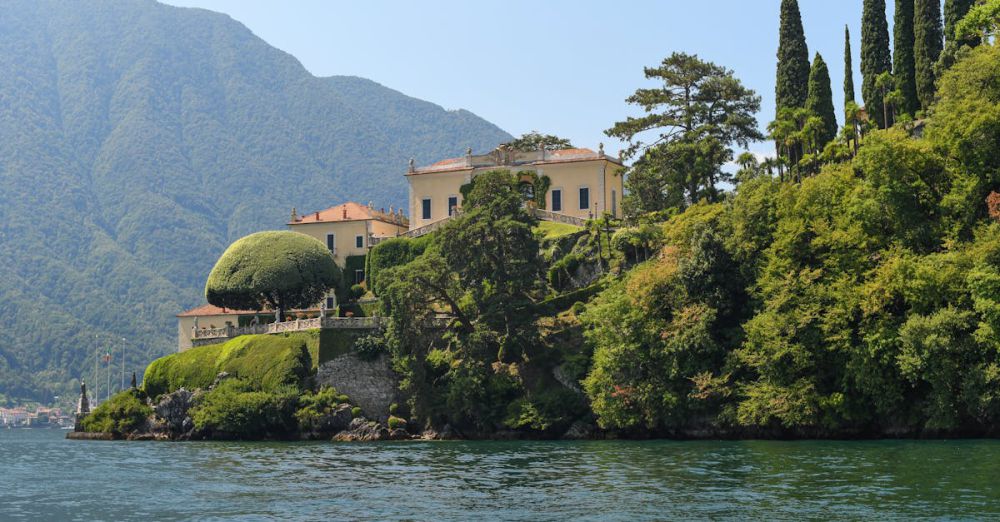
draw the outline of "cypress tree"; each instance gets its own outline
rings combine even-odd
[[[891,125],[892,121],[885,121],[883,92],[877,86],[877,79],[883,72],[891,72],[891,60],[889,48],[889,39],[885,0],[863,0],[862,29],[861,68],[863,77],[862,96],[868,116],[881,128],[886,128]]]
[[[957,24],[968,12],[974,4],[976,0],[946,0],[944,6],[944,33],[947,42],[952,42],[955,38],[955,28]]]
[[[844,61],[845,65],[844,80],[844,86],[845,104],[856,101],[856,97],[853,76],[853,63],[849,27],[845,24],[845,38]]]
[[[827,65],[819,53],[817,53],[811,68],[808,85],[808,93],[806,108],[823,121],[822,131],[817,137],[817,148],[821,149],[836,137],[838,126],[836,118],[832,95],[831,81]]]
[[[920,106],[917,92],[915,72],[914,49],[914,0],[896,0],[896,5],[894,21],[894,38],[893,71],[896,87],[902,95],[896,108],[898,112],[915,115]]]
[[[807,46],[797,0],[782,0],[780,16],[779,45],[777,56],[776,106],[779,112],[785,108],[800,108],[804,107],[808,93],[808,84],[810,69]]]
[[[943,33],[940,0],[915,0],[914,36],[915,36],[914,50],[915,72],[917,93],[922,109],[926,111],[933,102],[936,90],[935,83],[936,79],[934,69],[943,48]]]

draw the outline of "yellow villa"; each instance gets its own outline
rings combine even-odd
[[[352,201],[337,206],[300,216],[294,209],[288,226],[290,230],[314,237],[324,243],[334,256],[334,260],[343,270],[348,282],[356,284],[364,281],[364,258],[370,248],[382,240],[406,234],[409,223],[401,209],[397,211],[376,210],[372,205],[362,205]],[[209,329],[244,326],[255,317],[260,318],[271,313],[266,311],[258,312],[225,309],[206,304],[177,315],[178,323],[178,350],[183,351],[194,346],[193,333],[195,329]],[[307,310],[295,310],[312,317],[333,309],[337,306],[335,293],[331,291],[325,298],[325,303],[318,303],[315,308]]]
[[[337,206],[307,214],[298,215],[293,208],[291,220],[288,224],[290,230],[314,237],[326,245],[333,255],[337,264],[346,270],[351,270],[344,275],[355,284],[364,280],[363,270],[348,265],[348,259],[357,256],[365,256],[370,248],[383,239],[400,236],[408,231],[409,221],[402,211],[376,209],[370,204],[366,206],[352,201]]]
[[[603,144],[597,152],[584,148],[522,152],[499,148],[488,154],[473,155],[469,149],[465,156],[439,161],[429,166],[417,167],[411,162],[406,177],[409,183],[410,229],[415,230],[447,218],[460,208],[462,202],[461,187],[471,181],[478,173],[500,169],[549,179],[549,187],[544,197],[544,209],[550,212],[585,220],[608,212],[615,217],[621,217],[620,201],[623,189],[622,164],[619,159],[604,154]]]

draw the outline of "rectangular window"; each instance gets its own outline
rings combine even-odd
[[[590,203],[589,188],[585,186],[579,188],[579,210],[586,210],[590,208]]]
[[[364,274],[364,270],[360,269],[356,269],[354,275],[354,284],[361,284],[364,280],[365,279]]]
[[[448,214],[449,216],[453,215],[456,211],[458,206],[458,200],[457,196],[448,196]]]
[[[331,234],[327,234],[326,239],[328,249],[332,252],[335,251],[335,234],[329,233]]]
[[[334,297],[327,297],[326,300],[326,306],[327,310],[335,308],[336,305]]]
[[[562,198],[561,189],[555,189],[551,191],[551,198],[552,202],[551,209],[554,212],[562,212]]]
[[[426,220],[431,219],[431,198],[424,198],[421,203],[422,203],[422,219]]]
[[[364,236],[362,235],[357,235],[356,238],[356,248],[364,248]]]

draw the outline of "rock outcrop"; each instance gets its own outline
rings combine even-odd
[[[360,417],[352,420],[348,428],[332,437],[334,441],[346,442],[396,440],[407,440],[413,438],[405,429],[399,429],[389,430],[379,423]]]
[[[183,387],[171,393],[165,395],[153,406],[154,416],[150,419],[148,432],[157,438],[164,438],[173,440],[190,438],[194,430],[194,424],[189,412],[201,391],[189,391]]]

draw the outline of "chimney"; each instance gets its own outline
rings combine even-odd
[[[298,220],[297,212],[295,207],[293,207],[291,211],[291,222],[297,222]]]
[[[316,221],[319,221],[320,219],[320,212],[318,211],[315,212],[315,217]]]
[[[342,215],[344,220],[346,220],[348,216],[347,206],[345,203],[342,208]]]

